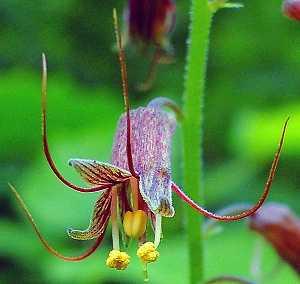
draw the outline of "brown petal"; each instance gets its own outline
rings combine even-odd
[[[106,228],[109,220],[110,215],[111,199],[111,191],[109,190],[105,192],[101,195],[101,196],[96,202],[94,207],[94,211],[91,219],[89,227],[85,230],[82,230],[84,231],[78,230],[68,229],[67,233],[71,238],[79,240],[88,240],[96,238],[103,234],[104,234]]]
[[[278,203],[269,203],[262,207],[256,214],[251,217],[250,224],[250,228],[256,231],[264,237],[274,248],[281,257],[285,261],[292,266],[297,273],[300,274],[300,219],[290,210],[288,206]]]
[[[109,187],[116,185],[117,183],[121,183],[129,179],[131,175],[129,172],[120,168],[107,163],[101,162],[95,160],[77,159],[69,159],[69,165],[74,167],[85,180],[89,183],[95,185],[106,185]]]

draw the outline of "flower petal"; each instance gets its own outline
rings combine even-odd
[[[73,166],[86,181],[91,184],[96,185],[105,185],[110,187],[128,180],[131,176],[130,172],[127,171],[120,168],[107,163],[101,162],[95,160],[79,159],[69,159],[69,165]]]
[[[78,230],[68,229],[67,232],[70,237],[74,239],[81,240],[88,240],[96,238],[104,234],[106,228],[109,220],[110,215],[111,199],[111,191],[107,190],[109,191],[104,192],[96,202],[94,208],[94,210],[90,224],[88,228],[89,229],[83,230],[84,231]]]
[[[257,213],[251,216],[250,223],[250,228],[255,231],[262,235],[273,247],[281,257],[284,260],[293,267],[296,272],[300,275],[300,257],[299,259],[300,251],[300,220],[298,216],[296,216],[290,208],[284,204],[278,203],[268,203],[261,208]]]
[[[157,169],[156,171],[149,172],[145,175],[140,176],[139,186],[141,194],[143,198],[151,210],[151,211],[162,215],[166,217],[173,217],[175,212],[172,203],[171,183],[170,174],[167,169]]]

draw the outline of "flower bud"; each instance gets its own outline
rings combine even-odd
[[[285,15],[289,18],[295,20],[300,20],[300,0],[285,0],[282,5],[282,10]]]
[[[164,49],[167,40],[167,36],[174,26],[175,20],[175,3],[171,0],[129,0],[128,3],[127,18],[129,35],[130,39],[146,44],[154,44],[159,46]]]

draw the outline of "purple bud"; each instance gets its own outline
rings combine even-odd
[[[172,0],[129,0],[128,5],[127,17],[128,25],[128,29],[129,35],[131,39],[140,41],[146,43],[151,43],[159,46],[163,45],[167,35],[170,31],[174,25],[175,19],[175,11],[176,7]]]
[[[289,18],[295,20],[300,20],[300,0],[286,0],[283,2],[282,9],[283,13]]]

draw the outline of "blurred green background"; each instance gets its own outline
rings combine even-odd
[[[135,256],[135,245],[131,249],[132,263],[125,272],[109,271],[104,262],[111,247],[110,228],[101,249],[85,261],[77,263],[67,263],[53,257],[43,249],[7,187],[8,180],[14,184],[28,205],[38,225],[51,244],[66,254],[76,255],[89,244],[68,239],[65,229],[69,227],[86,228],[97,193],[85,195],[72,191],[61,184],[49,169],[42,152],[40,117],[40,79],[41,53],[46,52],[49,68],[48,90],[49,136],[50,146],[58,166],[65,176],[80,184],[80,179],[67,164],[67,159],[78,157],[109,161],[116,123],[123,110],[118,60],[113,50],[112,8],[117,7],[120,13],[126,1],[32,0],[0,0],[0,215],[0,283],[141,283],[143,279],[141,266]],[[215,16],[211,34],[204,130],[206,206],[213,210],[241,201],[255,202],[262,190],[278,141],[281,129],[287,116],[291,118],[280,166],[269,200],[286,203],[299,215],[300,109],[299,89],[300,53],[300,23],[293,22],[282,16],[280,1],[264,1],[255,0],[245,2],[245,8],[237,10],[223,10]],[[177,26],[171,38],[177,58],[174,64],[160,66],[154,88],[149,93],[137,93],[133,87],[144,79],[150,59],[139,54],[131,47],[126,48],[131,101],[133,106],[144,105],[155,96],[166,96],[181,104],[182,99],[189,1],[177,1]],[[254,279],[251,273],[251,265],[258,236],[248,229],[247,220],[232,224],[222,224],[223,232],[208,239],[205,244],[207,278],[222,274],[234,274]],[[158,262],[149,266],[150,283],[187,283],[188,264],[184,227],[184,204],[175,198],[176,214],[174,218],[164,220],[164,238],[159,248],[161,256]],[[181,166],[181,130],[179,126],[173,144],[173,179],[182,185]],[[266,275],[278,263],[278,257],[266,242],[262,242],[261,274]],[[297,275],[283,262],[282,269],[262,283],[298,283]]]

